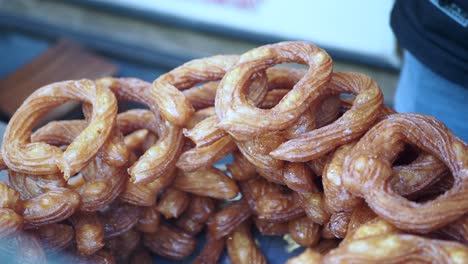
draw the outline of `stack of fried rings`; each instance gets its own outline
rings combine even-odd
[[[241,55],[217,56],[191,61],[159,77],[151,84],[134,78],[109,78],[58,82],[40,88],[28,97],[11,119],[6,130],[0,156],[0,169],[8,169],[8,183],[0,181],[0,253],[24,263],[44,263],[52,258],[81,263],[112,262],[152,263],[151,253],[175,260],[185,259],[193,254],[197,244],[196,236],[204,230],[206,239],[201,252],[194,259],[194,263],[217,263],[225,248],[232,263],[266,263],[266,259],[252,234],[254,227],[264,236],[283,236],[287,241],[308,248],[288,263],[399,263],[415,261],[426,262],[465,263],[468,258],[468,146],[435,118],[416,114],[398,114],[383,103],[383,95],[377,83],[364,74],[349,72],[334,72],[331,57],[317,46],[304,42],[284,42],[258,47]],[[56,120],[36,129],[35,124],[51,109],[68,101],[83,101],[84,120]],[[133,101],[148,107],[119,113],[117,104],[121,101]],[[304,64],[307,69],[290,66],[272,67],[284,63]],[[214,165],[227,156],[233,157],[226,165]]]

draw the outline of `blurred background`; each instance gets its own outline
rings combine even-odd
[[[259,45],[287,40],[306,40],[325,48],[333,57],[336,71],[358,71],[369,75],[376,80],[384,91],[386,102],[391,105],[400,62],[395,39],[389,25],[389,18],[393,0],[310,1],[304,0],[281,1],[275,0],[80,0],[55,1],[45,0],[18,0],[14,1],[0,0],[0,113],[3,121],[7,121],[19,105],[32,91],[45,84],[66,79],[93,78],[110,75],[119,76],[130,76],[152,81],[159,75],[191,59],[218,54],[239,54]],[[49,115],[49,120],[67,113],[73,108],[73,104],[64,106]]]

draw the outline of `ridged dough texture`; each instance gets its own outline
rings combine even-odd
[[[224,252],[232,263],[266,263],[273,258],[263,253],[256,235],[281,237],[288,242],[288,249],[303,248],[302,253],[288,260],[288,264],[333,263],[468,263],[468,145],[433,117],[416,114],[399,114],[385,104],[382,91],[371,77],[355,72],[334,72],[332,59],[324,49],[300,40],[261,46],[237,55],[219,55],[192,60],[161,75],[151,83],[135,78],[106,78],[63,81],[40,87],[25,100],[8,124],[0,152],[0,170],[8,170],[8,182],[0,182],[0,258],[14,258],[19,263],[45,263],[50,256],[62,263],[153,263],[152,253],[173,261],[191,261],[198,264],[219,263]],[[39,127],[35,125],[50,110],[69,101],[82,101],[83,120],[56,120]],[[136,102],[141,108],[119,109],[123,102]],[[197,246],[199,235],[205,237],[205,244]]]

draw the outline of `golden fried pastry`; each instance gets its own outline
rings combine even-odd
[[[429,236],[437,238],[446,239],[457,241],[465,245],[468,245],[468,215],[466,215],[457,220],[457,221],[453,222],[446,226],[434,232],[429,234]]]
[[[255,217],[254,220],[255,226],[259,232],[263,235],[270,236],[282,236],[289,233],[289,222],[285,221],[286,222],[275,222],[258,218],[259,217]],[[295,220],[290,220],[293,221]]]
[[[129,173],[132,179],[136,183],[148,183],[167,173],[173,169],[177,158],[183,145],[182,127],[176,126],[165,119],[159,112],[161,108],[156,98],[150,94],[151,84],[134,78],[103,78],[96,81],[99,86],[106,87],[112,91],[116,96],[118,100],[133,101],[148,106],[155,116],[151,117],[144,116],[143,122],[149,118],[152,122],[146,124],[155,125],[158,130],[158,141],[139,158],[129,169]]]
[[[215,239],[219,239],[227,235],[231,232],[238,226],[248,219],[252,214],[252,212],[248,204],[244,199],[243,199],[231,204],[222,210],[219,211],[208,220],[207,224],[208,230]]]
[[[63,172],[65,180],[81,170],[89,161],[93,159],[99,150],[107,141],[111,133],[117,111],[117,102],[112,92],[89,80],[80,80],[78,81],[67,81],[55,83],[42,87],[29,96],[11,118],[4,135],[4,142],[2,146],[2,150],[4,161],[10,169],[27,174],[44,175]],[[30,138],[34,124],[51,109],[65,102],[73,100],[83,101],[92,105],[93,109],[93,114],[88,125],[68,147],[65,151],[45,143],[31,143]]]
[[[229,258],[231,263],[236,264],[251,263],[266,264],[267,262],[265,257],[256,244],[250,231],[250,225],[245,223],[238,226],[226,239],[227,250]]]
[[[193,260],[192,264],[201,264],[214,263],[218,263],[219,259],[221,256],[224,250],[225,244],[225,238],[216,239],[210,232],[207,232],[206,239],[205,243],[199,255]]]
[[[190,195],[186,192],[180,190],[174,187],[170,187],[163,192],[157,206],[159,212],[167,218],[167,219],[172,218],[177,218],[186,210],[190,203]]]
[[[80,211],[91,212],[101,210],[112,202],[124,190],[127,179],[127,173],[123,167],[112,166],[105,162],[103,158],[97,157],[81,170],[80,175],[74,177],[82,177],[83,181],[71,180],[75,183],[69,186],[81,195]],[[70,144],[81,132],[86,126],[86,122],[79,120],[74,120],[70,121],[62,121],[49,123],[34,133],[31,137],[33,142],[44,142],[53,145],[61,146]],[[28,177],[30,181],[34,179],[44,181],[36,177],[32,178]],[[13,178],[24,177],[21,175],[14,175]],[[55,180],[51,184],[61,184]],[[16,178],[12,181],[18,181]],[[53,177],[51,174],[48,178]],[[28,187],[26,184],[22,186]]]
[[[447,166],[435,156],[423,153],[421,153],[413,162],[404,165],[394,166],[393,168],[395,176],[391,178],[393,188],[395,192],[403,196],[414,196],[429,188],[442,178],[448,171]]]
[[[174,180],[173,185],[177,189],[200,196],[205,196],[217,199],[233,199],[238,195],[239,191],[237,184],[222,171],[214,167],[202,169],[192,172],[180,172]]]
[[[105,244],[104,239],[104,225],[99,215],[95,213],[75,213],[70,219],[75,231],[75,235],[76,247],[80,254],[88,256],[92,255],[97,252],[103,248]]]
[[[304,163],[293,163],[289,162],[284,165],[283,178],[285,183],[288,187],[294,191],[301,192],[309,192],[313,191],[314,187],[314,183],[312,181],[312,174],[308,166]]]
[[[92,107],[84,107],[83,110],[88,120],[72,120],[52,121],[35,131],[31,136],[31,142],[44,142],[56,146],[63,146],[71,144],[78,136],[82,132],[85,130],[92,116]],[[123,141],[121,133],[117,130],[113,129],[107,141],[102,148],[98,151],[97,156],[113,166],[122,166],[126,164],[129,157],[129,153]]]
[[[299,205],[304,211],[306,215],[310,218],[316,223],[323,225],[329,220],[330,214],[327,212],[325,203],[324,198],[322,193],[314,192],[309,192],[305,193],[295,192],[294,195],[295,199]]]
[[[340,146],[331,156],[323,171],[322,180],[324,191],[324,199],[328,210],[332,212],[351,211],[360,203],[362,202],[362,198],[356,196],[348,192],[343,184],[342,175],[343,174],[342,169],[345,158],[347,157],[354,146],[354,142]]]
[[[210,198],[206,197],[193,195],[189,207],[175,223],[176,226],[191,235],[197,235],[205,227],[206,223],[211,216],[215,213],[216,205],[214,200]]]
[[[251,209],[259,219],[266,220],[273,222],[284,222],[298,217],[304,215],[304,211],[299,203],[293,193],[286,193],[281,190],[279,185],[269,182],[262,178],[258,177],[256,179],[248,180],[250,181],[241,182],[241,189],[243,194]]]
[[[84,80],[60,82],[42,87],[27,99],[10,121],[0,152],[0,170],[8,170],[8,183],[0,182],[0,257],[26,263],[45,263],[49,257],[62,263],[153,263],[150,252],[170,260],[185,261],[196,249],[198,236],[206,236],[205,244],[192,263],[218,263],[226,247],[231,263],[267,263],[253,234],[280,236],[288,243],[286,252],[302,246],[308,249],[286,263],[466,263],[468,258],[468,204],[468,146],[434,118],[413,114],[398,114],[383,103],[383,96],[377,84],[367,75],[349,72],[333,72],[332,60],[324,50],[305,42],[282,42],[253,49],[239,56],[221,55],[191,61],[160,76],[152,84],[135,78],[102,78],[95,81]],[[33,126],[49,110],[70,100],[83,102],[84,120],[54,121],[37,128]],[[123,101],[133,101],[150,109],[117,110]],[[294,65],[275,65],[285,63],[304,64],[309,69],[296,69]],[[231,164],[214,164],[232,158]]]
[[[23,217],[10,208],[0,208],[0,240],[18,233],[22,230],[23,226]]]
[[[317,244],[320,239],[320,226],[312,221],[308,216],[303,217],[291,220],[288,225],[289,229],[289,234],[294,241],[300,245],[306,247],[311,247]]]
[[[190,255],[195,249],[197,242],[193,237],[186,233],[176,228],[164,223],[161,223],[157,234],[150,234],[146,233],[143,237],[143,241],[144,245],[148,247],[149,250],[161,256],[174,260],[180,260]]]
[[[141,233],[133,229],[131,229],[126,232],[118,236],[112,238],[106,241],[105,248],[115,257],[118,262],[122,263],[126,263],[129,259],[134,250],[137,248],[140,243],[141,239]]]
[[[227,164],[226,166],[228,171],[233,179],[239,181],[244,181],[249,180],[255,178],[257,174],[255,166],[246,159],[243,154],[238,151],[237,151],[232,154],[233,158],[233,162],[231,164]]]
[[[238,140],[247,140],[264,133],[284,129],[293,123],[310,105],[313,101],[315,96],[323,89],[328,81],[332,70],[332,60],[325,51],[311,44],[304,42],[284,42],[259,47],[243,54],[240,58],[238,64],[227,72],[220,84],[216,95],[215,106],[220,122],[219,127],[225,130]],[[285,97],[274,107],[270,109],[264,109],[256,108],[247,101],[247,97],[241,95],[247,91],[250,78],[254,74],[278,63],[295,62],[308,65],[309,69],[303,77]]]
[[[109,206],[105,211],[100,214],[102,221],[104,225],[104,235],[105,239],[107,239],[118,236],[126,232],[135,226],[140,218],[140,215],[142,211],[140,207],[116,201]]]
[[[232,139],[231,136],[227,135],[219,139],[213,143],[207,146],[201,147],[196,147],[188,150],[181,154],[177,163],[177,167],[186,172],[192,172],[199,169],[213,165],[217,161],[223,158],[236,150],[236,145]]]
[[[464,263],[468,257],[468,248],[458,243],[438,240],[431,240],[413,235],[393,234],[388,235],[372,236],[367,238],[355,240],[345,244],[340,245],[337,249],[333,250],[328,254],[324,256],[323,263],[407,263],[411,262],[430,263]]]
[[[144,208],[136,227],[138,230],[144,233],[156,233],[158,229],[161,217],[159,212],[155,206],[149,206]]]
[[[38,236],[42,243],[44,251],[49,254],[54,254],[68,247],[72,244],[74,236],[74,231],[72,227],[68,225],[62,224],[52,224],[39,227],[37,231]]]
[[[152,96],[157,100],[156,104],[160,106],[161,112],[170,122],[180,126],[185,125],[193,113],[194,110],[190,102],[179,89],[181,90],[189,88],[198,83],[210,81],[215,81],[221,79],[229,69],[233,67],[240,57],[234,55],[224,55],[220,56],[216,56],[200,59],[193,60],[184,64],[161,76],[154,81],[151,91]]]
[[[322,262],[322,255],[319,253],[309,248],[307,248],[304,252],[297,256],[289,259],[286,263],[287,264],[321,264]]]
[[[426,233],[437,229],[455,220],[468,212],[468,203],[464,202],[468,199],[468,193],[466,189],[468,182],[468,149],[467,145],[446,128],[443,124],[431,117],[414,114],[396,114],[390,116],[375,126],[359,141],[345,160],[343,168],[343,180],[347,190],[365,199],[374,212],[397,227],[401,229],[419,233]],[[389,190],[388,186],[389,180],[393,173],[391,166],[396,156],[401,150],[405,142],[413,144],[424,151],[431,153],[445,163],[452,173],[455,180],[452,188],[448,190],[445,194],[425,203],[419,203],[410,201]]]
[[[342,212],[336,212],[332,214],[331,215],[329,220],[324,226],[323,231],[322,229],[322,234],[324,237],[329,239],[334,238],[344,238],[346,235],[348,230],[348,226],[352,216],[352,212],[348,212],[344,211]]]
[[[188,89],[182,91],[185,97],[190,103],[195,110],[203,109],[209,107],[213,107],[217,89],[218,87],[219,81],[210,81],[198,86],[194,86]]]
[[[284,133],[276,132],[278,133],[273,133],[265,134],[257,136],[250,140],[241,142],[236,142],[240,152],[242,153],[247,160],[255,166],[258,173],[269,181],[280,184],[284,184],[283,175],[283,167],[285,162],[274,158],[269,155],[269,152],[274,149],[279,145],[285,140]]]
[[[363,134],[373,125],[377,118],[383,101],[383,95],[378,85],[369,77],[363,74],[348,72],[333,73],[331,80],[326,86],[327,90],[323,93],[335,94],[346,93],[353,93],[357,95],[352,108],[346,112],[337,120],[330,124],[303,134],[282,144],[276,149],[270,153],[274,158],[291,161],[308,161],[319,157],[329,152],[339,146],[353,141],[358,138]]]
[[[71,190],[64,188],[58,188],[35,197],[28,200],[22,201],[22,206],[24,210],[22,214],[24,219],[25,227],[30,228],[36,227],[47,224],[59,222],[68,218],[77,210],[80,204],[80,198],[79,194]]]

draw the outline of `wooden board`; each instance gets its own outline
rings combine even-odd
[[[16,110],[29,95],[37,89],[47,84],[59,81],[84,78],[93,79],[106,76],[111,76],[117,74],[117,69],[116,65],[68,40],[60,40],[60,41],[33,60],[0,81],[0,112],[7,118],[11,117]],[[64,116],[68,112],[78,105],[72,102],[63,105],[55,109],[48,113],[41,123]]]

